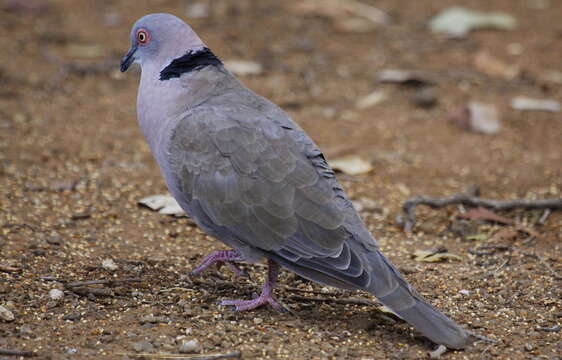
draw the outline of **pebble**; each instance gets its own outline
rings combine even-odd
[[[60,235],[52,235],[46,239],[46,242],[51,245],[59,245],[62,243],[62,239]]]
[[[154,347],[152,343],[148,341],[139,341],[141,342],[136,342],[132,344],[132,346],[133,350],[140,353],[143,352],[149,352],[154,350]]]
[[[179,352],[182,353],[193,353],[197,352],[199,348],[199,344],[197,340],[190,340],[182,343],[179,349]]]
[[[263,319],[258,317],[257,317],[253,319],[254,324],[258,325],[262,323],[263,323]]]
[[[107,270],[110,271],[114,271],[118,269],[118,266],[112,259],[108,258],[109,259],[104,259],[102,262],[102,267]]]
[[[9,309],[4,306],[0,305],[0,319],[7,322],[10,322],[15,320],[15,316],[14,315]]]
[[[64,292],[58,289],[51,289],[49,292],[49,297],[53,300],[59,300],[63,298],[64,296]]]
[[[463,289],[459,291],[460,294],[465,295],[469,295],[470,293],[470,291],[465,289]]]
[[[80,320],[81,318],[81,314],[77,313],[71,313],[63,316],[63,320],[76,321]]]

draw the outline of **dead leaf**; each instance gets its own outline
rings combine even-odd
[[[172,196],[168,195],[153,195],[140,199],[138,203],[162,214],[168,215],[181,216],[186,216],[185,212],[181,208],[177,202]]]
[[[443,248],[437,248],[439,249],[421,250],[416,250],[413,254],[414,260],[422,262],[440,262],[446,260],[456,260],[461,261],[462,257],[452,253],[447,252],[447,250]]]
[[[519,68],[514,65],[509,65],[485,51],[480,51],[474,56],[473,61],[475,68],[480,71],[490,76],[497,77],[502,77],[508,79],[512,79],[516,77],[519,72]]]
[[[235,74],[240,76],[257,75],[261,74],[263,71],[262,65],[256,62],[243,60],[228,60],[224,62],[224,65],[227,69]]]
[[[511,107],[514,109],[524,111],[539,111],[556,112],[560,112],[561,106],[559,102],[555,100],[551,99],[537,99],[520,96],[512,99],[511,102]]]
[[[448,120],[452,122],[460,127],[470,131],[486,134],[494,134],[500,131],[501,125],[498,111],[494,105],[485,104],[474,102],[470,102],[468,105],[448,115]]]
[[[370,162],[358,156],[353,155],[351,156],[343,157],[335,159],[329,162],[330,166],[336,171],[340,171],[346,174],[351,175],[356,175],[368,173],[373,169]]]
[[[459,7],[451,7],[442,11],[436,15],[429,21],[429,26],[433,33],[444,33],[452,37],[463,37],[473,30],[494,28],[495,29],[501,29],[510,30],[515,28],[517,24],[515,18],[508,14],[500,12],[483,12],[475,11]]]
[[[365,109],[376,105],[380,103],[385,100],[386,96],[386,94],[381,90],[376,90],[370,94],[360,98],[356,103],[356,107],[359,109]]]
[[[511,227],[505,227],[496,232],[490,239],[491,242],[503,242],[512,241],[516,239],[518,234],[518,230]]]
[[[470,209],[466,212],[459,215],[462,218],[470,219],[475,220],[482,220],[494,222],[501,224],[510,225],[515,223],[512,219],[498,215],[491,211],[483,207],[478,207]]]

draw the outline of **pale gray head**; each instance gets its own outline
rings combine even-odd
[[[163,64],[188,52],[197,50],[203,48],[205,45],[193,30],[182,20],[174,15],[163,13],[156,13],[143,16],[137,21],[132,28],[130,36],[131,46],[128,52],[121,60],[121,71],[123,72],[127,70],[133,62],[139,63],[142,67],[145,62],[159,62]]]

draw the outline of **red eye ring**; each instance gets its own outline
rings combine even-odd
[[[136,34],[136,38],[138,43],[142,45],[147,44],[150,39],[148,33],[145,29],[139,29]]]

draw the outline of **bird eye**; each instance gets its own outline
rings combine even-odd
[[[145,29],[141,29],[137,31],[137,40],[139,44],[145,44],[148,42],[149,38],[148,34]]]

